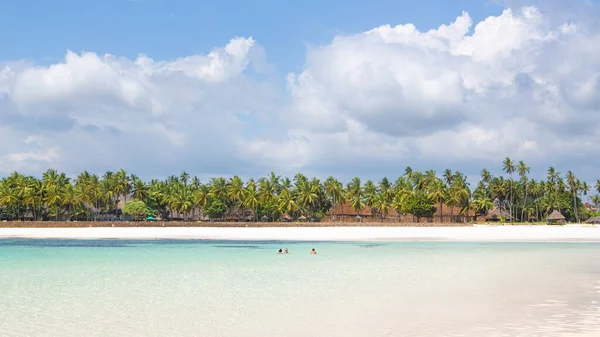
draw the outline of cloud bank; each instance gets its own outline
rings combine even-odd
[[[543,171],[549,164],[572,169],[591,180],[599,163],[600,132],[600,28],[590,20],[559,20],[551,13],[528,7],[511,7],[476,24],[465,11],[452,22],[424,32],[410,24],[384,25],[356,35],[335,37],[329,44],[309,47],[302,72],[288,74],[285,91],[269,78],[267,62],[264,49],[251,37],[236,38],[204,55],[194,55],[161,62],[142,55],[133,60],[111,55],[67,52],[64,62],[45,67],[18,61],[0,63],[0,175],[16,170],[38,174],[50,166],[71,173],[86,169],[99,172],[122,167],[144,176],[158,176],[186,170],[197,175],[227,174],[258,175],[273,170],[289,175],[299,171],[319,175],[357,175],[400,174],[405,166],[442,168],[451,167],[476,175],[482,167],[499,166],[505,156],[523,159]]]

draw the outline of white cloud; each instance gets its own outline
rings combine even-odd
[[[287,94],[282,96],[276,81],[259,81],[248,72],[271,72],[262,49],[253,38],[233,38],[227,45],[204,54],[159,61],[142,54],[133,60],[111,55],[68,52],[63,62],[46,67],[20,62],[0,63],[0,175],[19,168],[36,173],[50,166],[73,173],[86,168],[95,172],[123,167],[143,175],[162,176],[184,170],[200,174],[263,174],[272,169],[288,175],[297,171],[322,175],[399,174],[404,166],[430,165],[478,172],[483,165],[497,165],[506,155],[542,165],[591,166],[599,164],[600,78],[600,26],[586,15],[564,19],[546,8],[512,6],[499,14],[475,23],[465,11],[454,22],[423,32],[411,24],[385,25],[354,35],[335,37],[329,44],[308,47],[304,70],[287,75]]]
[[[284,111],[283,119],[290,127],[289,136],[300,134],[307,140],[302,153],[311,154],[302,161],[308,167],[335,160],[341,165],[340,159],[358,155],[376,166],[380,163],[398,165],[387,172],[393,172],[403,165],[416,165],[420,162],[436,163],[443,168],[446,162],[485,165],[502,160],[506,156],[526,159],[542,165],[574,165],[576,160],[598,161],[600,134],[596,127],[600,121],[600,58],[591,55],[600,55],[600,31],[587,20],[557,23],[551,13],[542,12],[535,7],[528,6],[515,9],[507,9],[474,25],[468,13],[464,12],[452,23],[423,33],[410,24],[394,26],[385,25],[357,35],[336,37],[330,44],[309,48],[305,68],[301,73],[287,75],[292,102]],[[357,150],[357,146],[332,139],[351,139],[357,129],[362,129],[360,145],[370,144],[364,154]],[[271,144],[261,141],[271,154],[291,147],[285,139],[273,138]],[[388,161],[369,158],[387,148]],[[468,167],[457,167],[477,173],[482,166],[472,169]],[[368,142],[377,138],[378,144]]]
[[[0,66],[0,121],[4,127],[3,138],[0,149],[1,172],[6,173],[19,167],[35,173],[51,166],[70,172],[85,169],[99,171],[123,167],[145,174],[168,174],[186,169],[202,172],[234,171],[234,167],[227,168],[227,163],[239,164],[237,142],[246,126],[235,118],[237,113],[261,115],[265,113],[266,102],[275,101],[277,92],[269,83],[257,82],[243,73],[252,62],[262,65],[260,48],[252,38],[233,38],[224,48],[216,48],[206,55],[196,55],[169,61],[154,61],[143,55],[134,60],[110,55],[98,55],[91,52],[75,53],[69,50],[63,62],[45,67],[19,62],[6,63]],[[37,147],[30,150],[31,144],[34,140]]]

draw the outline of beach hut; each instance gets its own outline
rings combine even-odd
[[[485,217],[486,222],[487,221],[499,221],[503,218],[508,221],[514,220],[513,219],[513,218],[508,211],[505,210],[500,208],[493,208],[493,209],[489,211]]]
[[[505,209],[498,199],[495,199],[493,205],[494,203],[494,207],[488,212],[484,218],[487,221],[499,221],[503,219],[507,221],[511,221],[514,219],[513,218],[509,212]]]
[[[587,220],[586,223],[595,224],[600,224],[600,216],[596,216],[594,217],[593,217]]]
[[[547,218],[548,223],[552,224],[555,223],[564,223],[566,219],[558,210],[554,210]]]
[[[299,217],[298,220],[301,221],[305,221],[307,218],[303,215]]]

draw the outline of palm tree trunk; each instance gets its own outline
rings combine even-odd
[[[576,195],[577,194],[573,193],[573,204],[574,208],[575,218],[577,222],[578,223],[579,223],[579,219],[578,215],[576,199]]]
[[[526,205],[527,197],[527,185],[526,183],[525,188],[524,199],[522,212],[521,215],[521,222],[523,222],[524,210]]]
[[[510,200],[509,209],[512,220],[514,221],[513,212],[513,207],[512,209],[513,203],[513,187],[512,176],[511,174],[510,189]]]
[[[331,215],[331,219],[333,223],[334,217],[336,206],[335,193],[333,196],[333,211]]]

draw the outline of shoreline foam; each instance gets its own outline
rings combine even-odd
[[[446,241],[471,242],[600,242],[600,225],[534,226],[500,226],[476,225],[471,227],[278,227],[256,228],[190,227],[157,227],[61,228],[0,228],[0,239],[21,238],[46,239],[134,239],[144,240],[153,239],[221,240],[254,241],[258,240],[271,241]]]

